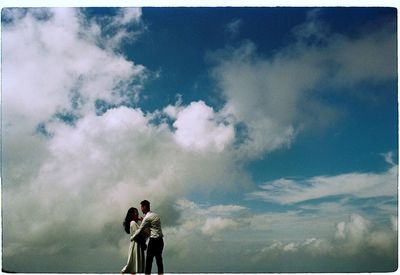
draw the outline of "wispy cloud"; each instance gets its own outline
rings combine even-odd
[[[320,176],[302,180],[280,179],[268,182],[260,186],[261,190],[247,194],[248,199],[259,199],[284,204],[290,204],[313,200],[320,199],[332,196],[344,195],[364,198],[386,196],[397,196],[397,189],[398,165],[392,167],[387,171],[383,173],[352,173],[333,176]]]
[[[384,158],[387,163],[392,166],[396,165],[394,161],[394,158],[393,153],[391,150],[390,152],[386,152],[388,153],[381,154]]]
[[[242,26],[243,22],[243,20],[241,19],[236,19],[234,20],[233,20],[226,25],[225,29],[227,33],[231,38],[235,38],[239,35],[241,26]]]
[[[227,115],[231,115],[236,123],[243,123],[246,127],[246,135],[241,144],[239,152],[251,158],[284,147],[290,146],[299,132],[318,127],[327,127],[342,117],[345,111],[322,100],[326,94],[326,89],[320,87],[347,87],[365,81],[377,81],[394,80],[397,74],[396,61],[396,34],[393,22],[383,23],[385,26],[376,27],[367,32],[361,32],[357,37],[350,37],[332,32],[318,17],[319,11],[311,12],[306,22],[294,28],[293,34],[297,41],[271,55],[262,55],[257,49],[257,44],[247,40],[237,47],[228,47],[211,55],[216,64],[213,70],[213,75],[220,89],[226,98],[226,103],[222,111]]]

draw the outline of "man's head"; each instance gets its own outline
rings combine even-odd
[[[148,200],[144,200],[140,203],[141,207],[141,211],[144,213],[142,214],[145,214],[150,211],[150,202]]]

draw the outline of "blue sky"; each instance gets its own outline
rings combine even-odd
[[[2,10],[2,95],[3,109],[2,146],[3,268],[10,271],[37,272],[118,272],[124,264],[129,244],[120,224],[128,208],[147,198],[162,218],[166,245],[164,255],[166,270],[172,272],[357,272],[392,271],[397,268],[397,197],[398,153],[397,60],[397,11],[393,8],[222,8],[6,8]]]
[[[254,42],[259,53],[267,57],[273,57],[275,52],[293,43],[293,27],[302,24],[310,10],[306,8],[261,9],[257,8],[174,8],[168,9],[148,8],[143,10],[143,22],[148,25],[148,30],[138,42],[123,47],[124,53],[128,58],[141,64],[147,64],[148,68],[154,71],[162,70],[160,78],[153,81],[145,89],[147,98],[143,100],[142,109],[150,112],[174,101],[177,93],[182,94],[182,101],[188,103],[203,99],[210,107],[220,108],[223,100],[209,72],[211,65],[207,55],[226,47],[233,47],[247,40]],[[292,176],[306,176],[316,174],[332,174],[351,171],[378,171],[385,167],[379,155],[380,151],[390,151],[397,146],[397,103],[393,100],[397,95],[396,81],[386,81],[382,83],[357,83],[357,87],[340,87],[345,90],[343,95],[329,94],[323,100],[345,110],[347,116],[330,129],[324,129],[315,133],[303,133],[290,149],[272,153],[278,157],[283,156],[283,162],[292,161],[290,168],[301,171],[285,172]],[[319,15],[331,32],[351,36],[357,32],[354,21],[359,22],[358,32],[392,16],[395,10],[384,8],[328,8],[319,10]],[[265,156],[262,161],[256,160],[249,165],[259,181],[281,176],[284,172],[274,175],[270,173],[262,174],[264,161],[269,161],[268,168],[275,163],[271,156]],[[229,35],[226,25],[241,19],[236,36]],[[360,102],[359,98],[350,98],[345,94],[354,93],[367,90],[366,100]],[[372,137],[355,143],[350,140],[357,140],[359,136],[367,136]],[[335,165],[328,164],[327,158],[337,160]],[[384,95],[379,95],[381,90],[389,91]],[[346,153],[356,157],[345,157]],[[305,149],[311,157],[306,156]],[[315,171],[308,172],[308,168]]]

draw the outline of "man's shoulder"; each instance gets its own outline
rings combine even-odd
[[[148,215],[151,216],[158,216],[158,214],[154,212],[149,212]]]
[[[159,215],[157,213],[153,212],[149,212],[148,215],[145,216],[152,219],[156,218],[159,218]]]

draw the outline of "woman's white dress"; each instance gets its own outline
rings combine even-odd
[[[142,249],[138,243],[134,241],[130,242],[128,258],[126,266],[122,269],[123,274],[124,273],[144,273],[145,261],[144,251]],[[130,236],[133,236],[135,232],[139,227],[139,225],[135,221],[131,221],[130,226]]]

